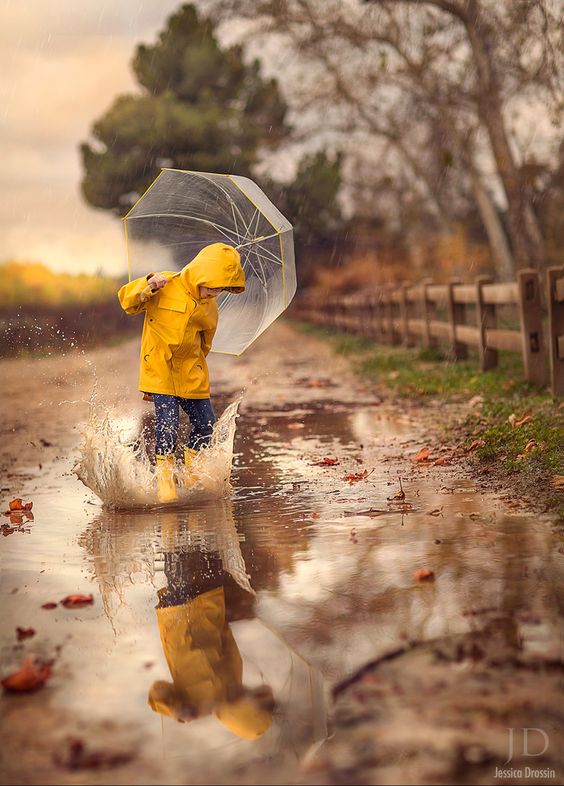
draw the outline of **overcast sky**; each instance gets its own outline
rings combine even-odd
[[[0,0],[0,147],[3,159],[0,168],[0,262],[9,259],[44,262],[56,270],[120,273],[126,269],[121,222],[107,213],[87,207],[79,193],[80,167],[78,144],[87,138],[90,126],[108,107],[116,95],[136,89],[129,63],[136,44],[142,41],[153,41],[170,13],[181,5],[179,0],[19,0]]]

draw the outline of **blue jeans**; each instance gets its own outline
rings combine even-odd
[[[210,399],[190,399],[164,394],[152,393],[155,410],[155,426],[156,454],[163,455],[175,452],[179,425],[179,409],[182,408],[190,420],[191,429],[187,443],[188,447],[196,450],[209,446],[216,417]]]

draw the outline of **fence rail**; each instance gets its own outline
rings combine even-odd
[[[533,269],[520,270],[515,283],[494,283],[488,276],[479,276],[471,283],[463,283],[458,279],[451,279],[447,284],[435,284],[428,278],[417,284],[386,285],[359,291],[349,295],[337,295],[327,298],[304,295],[296,306],[297,315],[314,322],[373,338],[377,341],[396,345],[433,347],[440,343],[448,345],[454,361],[468,357],[468,347],[477,347],[481,371],[497,367],[499,350],[522,354],[525,378],[536,385],[544,386],[549,378],[553,395],[564,395],[564,266],[547,270],[545,294],[539,273]],[[509,329],[498,326],[499,307],[516,308],[518,328]],[[545,312],[543,303],[547,304],[548,315],[546,337],[544,332]],[[469,308],[474,310],[472,324],[468,322]]]

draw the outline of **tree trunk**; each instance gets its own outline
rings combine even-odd
[[[479,110],[482,121],[487,129],[499,176],[503,186],[508,206],[508,220],[515,261],[518,268],[534,266],[539,270],[545,259],[544,243],[537,219],[533,211],[510,146],[502,110],[501,91],[494,61],[494,50],[492,42],[495,33],[483,18],[478,0],[473,0],[469,4],[468,13],[464,14],[461,18],[466,29],[473,54],[478,78]]]
[[[514,264],[504,230],[492,198],[482,182],[481,176],[471,164],[469,170],[472,188],[477,206],[485,229],[487,234],[497,276],[501,280],[513,280],[515,276]]]

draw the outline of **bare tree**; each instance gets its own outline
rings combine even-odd
[[[556,119],[563,103],[558,74],[563,62],[558,58],[558,3],[546,0],[340,0],[219,0],[220,5],[276,36],[285,35],[307,67],[289,99],[299,110],[322,111],[324,129],[329,125],[353,138],[355,126],[394,148],[427,195],[437,224],[443,227],[452,217],[453,192],[470,193],[480,214],[500,276],[509,277],[514,266],[542,265],[546,250],[532,202],[532,194],[523,177],[508,117],[509,106],[540,98]],[[486,169],[491,169],[490,182],[505,199],[511,251],[490,189],[483,177]],[[448,165],[436,168],[441,147],[448,150]]]

